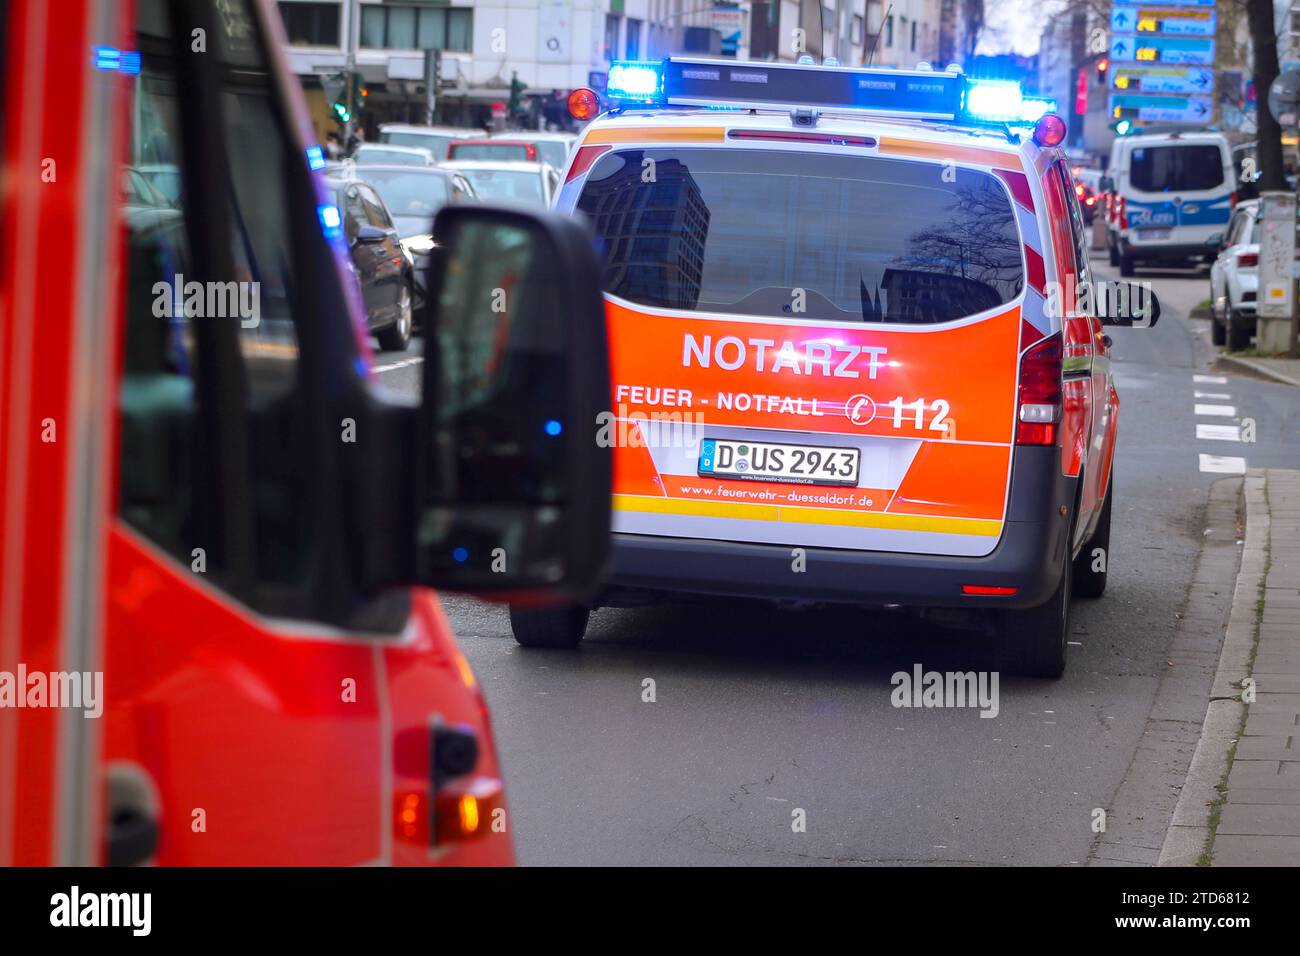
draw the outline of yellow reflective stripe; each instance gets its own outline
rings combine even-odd
[[[1023,167],[1018,153],[949,144],[907,140],[882,135],[878,151],[882,154],[903,155],[988,166],[997,168],[1021,171]]]
[[[720,127],[689,127],[608,127],[591,130],[580,145],[590,145],[633,142],[658,142],[662,141],[685,142],[723,142],[725,130]]]
[[[834,525],[982,536],[1000,536],[1003,522],[993,519],[973,519],[768,505],[762,504],[629,495],[613,495],[613,508],[618,511],[640,512],[771,521],[789,523]]]

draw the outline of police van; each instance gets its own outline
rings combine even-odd
[[[1061,144],[1065,123],[1010,83],[969,79],[957,71],[907,71],[671,58],[659,63],[617,64],[610,70],[608,92],[616,104],[602,115],[592,91],[574,91],[569,109],[589,123],[570,158],[556,206],[593,224],[602,255],[612,382],[611,409],[597,439],[614,445],[614,554],[607,602],[664,593],[743,596],[786,601],[980,609],[996,619],[1012,667],[1053,677],[1063,671],[1071,594],[1098,596],[1105,587],[1118,408],[1107,339],[1089,297],[1071,294],[1092,282],[1083,220]],[[589,607],[511,608],[514,634],[523,645],[572,646],[583,637]],[[1061,289],[1079,309],[1061,309]]]
[[[1212,132],[1165,132],[1118,137],[1113,143],[1106,182],[1110,196],[1107,241],[1111,266],[1118,266],[1122,275],[1133,276],[1137,264],[1212,262],[1217,254],[1236,199],[1236,180],[1231,150],[1223,134]]]

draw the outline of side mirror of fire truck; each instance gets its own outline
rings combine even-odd
[[[432,258],[426,278],[424,390],[417,431],[420,453],[415,559],[420,584],[514,601],[581,601],[599,585],[610,547],[612,450],[598,441],[597,419],[610,403],[608,356],[600,266],[589,230],[578,220],[552,213],[478,205],[448,205],[438,213],[433,227],[443,254]]]

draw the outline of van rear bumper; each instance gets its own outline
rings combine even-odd
[[[1067,554],[1077,479],[1060,475],[1060,449],[1023,446],[1016,448],[1007,516],[1002,536],[994,550],[983,558],[804,547],[804,571],[793,571],[792,546],[646,535],[614,534],[610,587],[614,588],[798,601],[925,607],[1032,607],[1044,603],[1056,588]],[[973,596],[962,593],[963,584],[1016,588],[1016,594],[1005,596]]]
[[[1191,243],[1167,243],[1157,242],[1147,243],[1133,242],[1126,238],[1120,238],[1119,249],[1121,255],[1130,256],[1136,260],[1148,262],[1158,261],[1186,260],[1191,258],[1212,257],[1216,254],[1218,247],[1207,242]]]

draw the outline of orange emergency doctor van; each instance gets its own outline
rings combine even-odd
[[[1064,122],[1005,81],[976,81],[956,71],[906,71],[671,58],[659,63],[618,64],[608,75],[613,107],[588,125],[570,160],[556,207],[590,220],[601,244],[612,378],[610,443],[615,447],[615,537],[610,602],[624,589],[911,607],[979,608],[992,612],[1012,670],[1054,678],[1063,672],[1071,594],[1101,595],[1109,537],[1112,469],[1119,406],[1103,324],[1150,324],[1159,304],[1128,286],[1094,296],[1082,217],[1063,150]],[[572,645],[583,636],[587,607],[513,611],[516,638],[525,644]],[[569,102],[576,116],[595,113],[595,94],[578,90]]]

